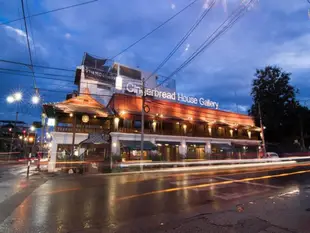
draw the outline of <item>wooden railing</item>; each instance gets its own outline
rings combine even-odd
[[[208,132],[196,132],[194,131],[185,133],[182,131],[167,130],[161,129],[157,129],[155,133],[152,129],[144,129],[144,134],[148,134],[171,135],[176,136],[201,137],[223,138],[243,139],[248,140],[249,140],[248,136],[242,135],[233,135],[233,137],[229,134],[224,133],[222,134],[215,133],[215,132],[211,134],[210,136]],[[103,133],[104,131],[103,129],[99,128],[91,127],[93,128],[81,127],[76,127],[75,133]],[[140,129],[130,128],[124,128],[120,127],[117,131],[117,132],[128,133],[135,133],[140,134]],[[56,126],[54,131],[61,132],[72,132],[72,127],[64,126]],[[251,139],[254,140],[258,140],[258,136],[252,135]]]
[[[208,132],[190,132],[184,133],[182,130],[181,132],[169,130],[162,130],[160,129],[155,132],[151,129],[144,129],[144,133],[147,134],[152,134],[167,135],[180,136],[199,137],[204,137],[221,138],[225,138],[242,139],[249,140],[248,136],[242,135],[233,135],[233,137],[232,138],[230,134],[219,134],[213,133],[210,136]],[[119,127],[118,132],[127,133],[135,133],[140,134],[140,129],[124,128],[120,128]],[[258,140],[258,136],[251,135],[251,140]]]

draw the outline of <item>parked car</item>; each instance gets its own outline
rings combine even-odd
[[[279,155],[277,153],[273,152],[267,152],[266,154],[266,158],[272,159],[279,160]]]

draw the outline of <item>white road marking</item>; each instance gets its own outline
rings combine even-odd
[[[251,182],[248,181],[244,182],[240,181],[236,181],[235,183],[250,184],[252,185],[265,187],[270,188],[280,189],[284,187],[277,186],[266,184]],[[222,177],[218,176],[217,178],[216,176],[216,179],[230,181],[234,181],[235,179],[228,178],[226,177]]]

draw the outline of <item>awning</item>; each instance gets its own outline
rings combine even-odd
[[[80,143],[79,145],[82,146],[92,144],[100,145],[101,144],[109,144],[109,142],[107,140],[107,135],[99,134],[100,133],[96,133],[92,134],[89,134],[88,138],[81,142]]]
[[[127,148],[131,150],[140,150],[141,148],[141,141],[120,141],[122,147]],[[146,150],[156,150],[157,148],[157,146],[151,142],[149,141],[144,141],[143,145],[143,149]]]

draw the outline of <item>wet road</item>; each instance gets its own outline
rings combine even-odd
[[[302,186],[310,184],[310,166],[305,166],[286,169],[270,170],[231,171],[218,174],[206,172],[163,175],[146,175],[138,174],[111,176],[97,175],[78,175],[53,177],[43,182],[18,204],[16,209],[6,215],[0,223],[0,232],[93,232],[145,232],[145,229],[156,229],[167,222],[180,220],[181,216],[185,217],[189,214],[197,213],[202,209],[206,212],[213,212],[220,211],[237,204],[247,201],[265,197],[278,193],[292,192]],[[2,211],[3,203],[0,203],[0,210]]]
[[[23,184],[25,180],[27,172],[27,167],[25,163],[15,164],[14,165],[4,162],[3,161],[0,165],[0,203],[2,202],[9,197],[18,192],[23,188]],[[32,175],[34,168],[32,165],[30,172]]]

